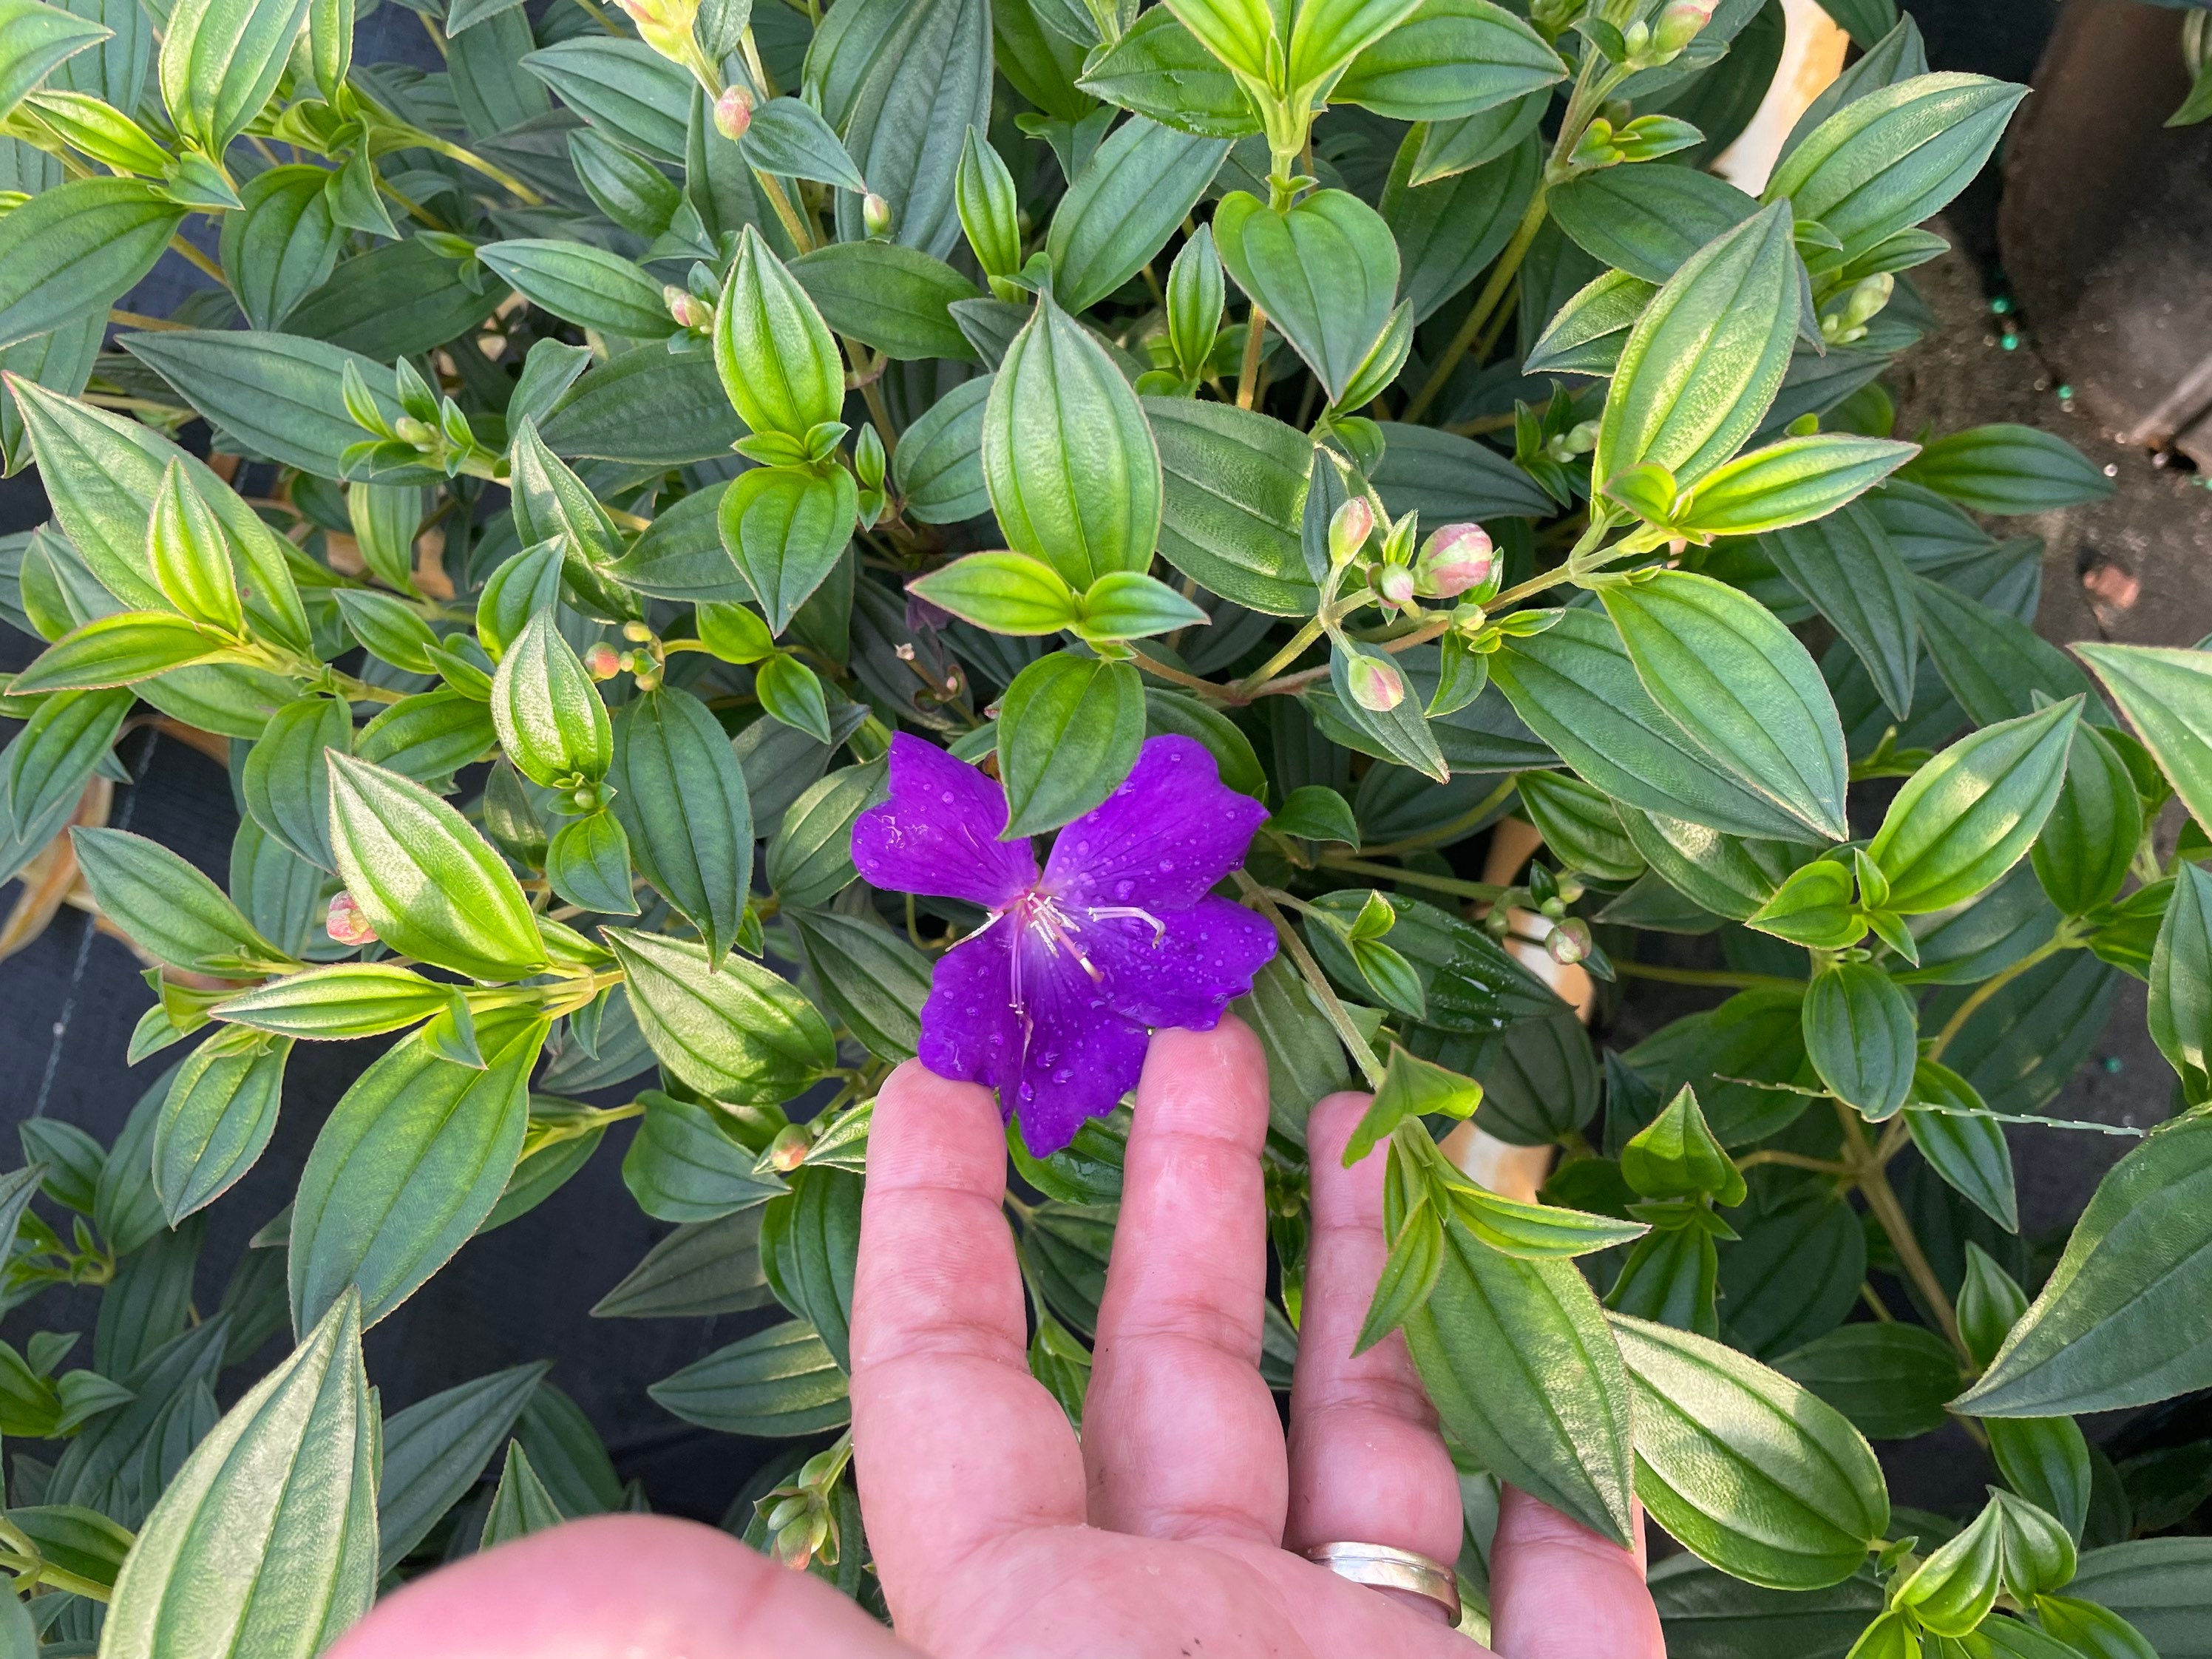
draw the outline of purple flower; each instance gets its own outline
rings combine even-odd
[[[853,859],[875,887],[965,900],[989,911],[988,922],[940,958],[921,1017],[920,1059],[937,1074],[997,1087],[1003,1112],[1019,1112],[1024,1142],[1039,1157],[1065,1148],[1085,1118],[1107,1113],[1137,1081],[1152,1027],[1210,1030],[1277,948],[1266,921],[1208,890],[1238,866],[1265,808],[1221,784],[1211,754],[1193,738],[1170,735],[1147,739],[1132,773],[1103,805],[1060,830],[1041,875],[1029,840],[1000,840],[1008,817],[1003,791],[994,780],[924,740],[902,732],[890,746],[890,799],[859,817],[853,831]]]

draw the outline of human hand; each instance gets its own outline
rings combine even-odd
[[[647,1518],[602,1518],[509,1545],[392,1597],[337,1650],[337,1659],[738,1659],[798,1651],[860,1659],[1115,1656],[1468,1656],[1480,1652],[1426,1608],[1335,1576],[1296,1552],[1327,1540],[1377,1543],[1450,1562],[1462,1534],[1457,1480],[1401,1338],[1350,1354],[1382,1262],[1380,1153],[1344,1170],[1340,1156],[1365,1097],[1332,1096],[1311,1116],[1313,1232],[1287,1444],[1258,1365],[1266,1255],[1260,1151],[1267,1123],[1265,1061],[1250,1030],[1228,1019],[1213,1033],[1164,1030],[1153,1038],[1140,1085],[1081,1442],[1027,1364],[1024,1293],[1002,1206],[1006,1164],[1001,1122],[989,1091],[905,1065],[885,1084],[874,1114],[853,1323],[854,1465],[870,1543],[900,1638],[894,1639],[830,1590],[706,1529]],[[1509,1488],[1492,1554],[1493,1643],[1504,1659],[1662,1659],[1663,1643],[1638,1559]]]

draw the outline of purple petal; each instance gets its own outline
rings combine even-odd
[[[1161,913],[1158,927],[1144,916],[1079,915],[1073,919],[1074,935],[1103,978],[1102,993],[1113,1009],[1145,1025],[1212,1030],[1229,1001],[1250,993],[1253,975],[1277,950],[1273,928],[1259,915],[1224,899],[1208,895],[1189,909]]]
[[[990,927],[951,949],[935,963],[931,990],[921,1012],[919,1059],[939,1077],[997,1085],[1012,1069],[1020,1048],[1020,1026],[1011,1004],[1012,972],[1009,941],[1014,937],[1010,925],[1003,922]]]
[[[1066,1146],[1086,1118],[1109,1113],[1139,1079],[1149,1039],[1146,1027],[1115,1012],[1068,951],[1053,951],[1034,933],[1024,933],[1015,947],[1022,962],[1021,993],[1028,1017],[1027,1039],[1010,1078],[1001,1080],[1001,1109],[1018,1112],[1024,1144],[1035,1156],[1045,1157]]]
[[[1241,863],[1252,836],[1267,814],[1259,802],[1220,783],[1212,755],[1196,740],[1176,734],[1148,738],[1131,774],[1104,803],[1060,830],[1048,862],[1045,885],[1071,908],[1130,904],[1158,912],[1188,908]]]
[[[852,856],[862,877],[878,889],[957,898],[994,909],[1003,907],[1036,881],[1034,854],[1028,841],[1001,842],[997,838],[1008,820],[1003,789],[981,772],[920,738],[902,732],[893,737],[889,753],[890,799],[862,813],[854,823]]]

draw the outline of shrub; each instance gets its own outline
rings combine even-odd
[[[7,0],[0,443],[46,487],[53,520],[9,544],[9,616],[46,644],[7,690],[7,870],[72,856],[100,910],[153,965],[133,1062],[178,1051],[111,1149],[42,1120],[3,1191],[10,1302],[63,1282],[106,1285],[88,1369],[50,1332],[8,1351],[0,1427],[24,1440],[0,1552],[59,1642],[129,1656],[198,1651],[180,1618],[250,1629],[261,1597],[322,1595],[331,1629],[283,1634],[305,1654],[397,1573],[623,1497],[578,1413],[528,1366],[407,1407],[377,1427],[359,1337],[489,1229],[547,1203],[625,1121],[624,1181],[673,1231],[606,1291],[602,1316],[678,1317],[781,1304],[786,1317],[653,1388],[678,1418],[794,1444],[747,1536],[867,1593],[842,1442],[846,1315],[872,1096],[917,1049],[1005,1086],[1042,1375],[1077,1413],[1127,1120],[1115,1065],[988,1062],[927,998],[938,958],[1007,911],[1055,951],[1214,928],[1206,970],[1085,964],[1115,1051],[1236,999],[1273,1061],[1271,1379],[1287,1378],[1305,1246],[1304,1114],[1328,1089],[1364,1081],[1393,1167],[1392,1255],[1368,1334],[1402,1327],[1468,1470],[1473,1579],[1498,1478],[1620,1538],[1632,1497],[1690,1553],[1659,1583],[1679,1652],[1739,1652],[1747,1620],[1789,1616],[1822,1653],[1961,1637],[1968,1651],[2122,1651],[2106,1613],[2204,1602],[2205,1554],[2136,1552],[2119,1486],[2074,1419],[2212,1384],[2212,1122],[2185,1109],[2112,1171],[2033,1302],[2004,1125],[2032,1123],[2096,1041],[2121,973],[2148,981],[2151,1028],[2191,1109],[2212,1094],[2212,655],[2037,637],[2038,545],[1981,525],[2109,490],[2068,445],[2014,426],[1898,441],[1883,369],[1929,325],[1906,273],[1945,246],[1920,225],[1981,168],[2023,88],[1927,68],[1917,32],[1881,0],[1841,5],[1864,51],[1806,115],[1759,198],[1701,170],[1744,125],[1775,69],[1781,9],[1753,0],[1070,6],[1051,0],[629,1],[424,9],[447,72],[353,62],[349,0],[181,0],[172,12]],[[242,814],[226,889],[148,836],[71,822],[138,705],[228,743]],[[187,1317],[194,1224],[267,1145],[297,1042],[385,1043],[322,1127],[298,1190],[206,1321]],[[1091,812],[1211,814],[1212,861],[1062,915],[1068,883],[1107,880],[1081,839],[1042,891],[1012,848],[976,890],[929,865],[947,820],[1045,837]],[[1960,1419],[2004,1485],[1977,1519],[1895,1514],[1868,1439],[1923,1436]],[[1597,977],[1711,987],[1714,1005],[1602,1056],[1512,934]],[[1486,1192],[1442,1157],[1437,1137],[1468,1113],[1504,1140],[1564,1149],[1539,1206]],[[111,310],[170,248],[218,280],[160,319]],[[1510,887],[1468,878],[1480,836],[1510,811],[1544,844]],[[287,1325],[299,1347],[220,1416],[231,1367]],[[263,1470],[313,1466],[314,1501],[274,1510]],[[1717,935],[1720,967],[1670,963],[1665,936]],[[2175,855],[2150,836],[2169,794],[2191,816]],[[505,1445],[494,1502],[454,1516]]]

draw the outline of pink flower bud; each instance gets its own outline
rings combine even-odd
[[[1670,0],[1659,14],[1652,35],[1652,43],[1660,52],[1673,56],[1688,46],[1709,23],[1715,9],[1713,0]]]
[[[1442,526],[1425,543],[1417,568],[1423,594],[1431,597],[1454,598],[1474,592],[1478,603],[1494,596],[1503,571],[1491,538],[1479,524],[1464,523]]]
[[[667,311],[680,328],[696,330],[704,326],[709,319],[705,307],[699,300],[687,290],[675,284],[664,285],[663,296]]]
[[[714,107],[714,121],[718,132],[732,142],[741,139],[750,126],[754,105],[750,94],[741,86],[731,85],[718,96]]]
[[[864,197],[862,207],[864,229],[868,238],[874,239],[888,236],[892,228],[892,217],[890,205],[885,198],[871,191]]]
[[[1376,577],[1376,586],[1383,599],[1390,604],[1401,606],[1411,604],[1415,595],[1416,583],[1413,571],[1402,565],[1386,566]]]
[[[602,681],[610,680],[621,672],[620,656],[611,646],[603,641],[590,647],[584,659],[586,668],[595,680]]]
[[[1362,707],[1375,712],[1389,712],[1403,701],[1406,689],[1403,678],[1395,666],[1384,659],[1362,654],[1352,657],[1347,664],[1347,679],[1353,699]]]
[[[771,1164],[779,1173],[788,1174],[800,1167],[811,1144],[811,1139],[805,1128],[798,1125],[790,1125],[777,1133],[768,1150]]]
[[[1353,495],[1337,508],[1329,523],[1328,539],[1332,563],[1343,564],[1360,552],[1375,528],[1375,515],[1371,506],[1364,495]]]
[[[374,941],[378,936],[370,926],[350,892],[342,890],[331,900],[325,926],[332,940],[343,945],[356,946]]]
[[[1577,916],[1556,923],[1545,939],[1547,951],[1554,961],[1563,965],[1570,965],[1582,962],[1589,955],[1592,946],[1590,930],[1586,921]]]

